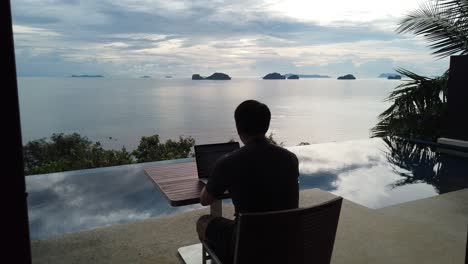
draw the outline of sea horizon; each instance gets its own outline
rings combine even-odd
[[[163,140],[190,136],[195,138],[197,144],[223,142],[233,139],[238,140],[233,118],[233,111],[240,102],[247,99],[256,99],[264,102],[271,107],[272,117],[270,131],[278,141],[288,146],[296,145],[301,142],[318,143],[353,139],[368,138],[370,129],[377,121],[377,116],[389,105],[383,101],[390,91],[397,86],[399,81],[376,78],[349,80],[337,80],[333,78],[305,78],[297,80],[267,80],[248,78],[238,78],[227,81],[193,80],[186,78],[111,78],[19,77],[19,85],[20,105],[24,144],[32,140],[49,137],[54,133],[77,133],[87,137],[92,141],[99,141],[105,148],[118,149],[125,147],[131,150],[136,148],[141,137],[159,134]]]

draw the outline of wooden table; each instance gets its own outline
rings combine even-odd
[[[169,202],[169,204],[176,207],[185,205],[196,204],[200,202],[200,194],[204,186],[204,183],[200,182],[198,178],[197,168],[195,162],[185,162],[173,164],[163,165],[149,167],[143,168],[147,174],[159,188]],[[193,245],[179,248],[178,251],[185,263],[201,263],[202,257],[201,248],[201,244]],[[210,205],[210,214],[217,216],[222,216],[222,201],[218,200]],[[229,194],[225,193],[220,199],[230,198]]]

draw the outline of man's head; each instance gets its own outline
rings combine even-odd
[[[245,143],[251,138],[257,137],[264,136],[268,130],[271,118],[271,114],[269,108],[264,104],[254,100],[248,100],[243,102],[236,108],[234,116],[238,133],[242,141]]]

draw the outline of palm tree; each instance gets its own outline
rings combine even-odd
[[[464,55],[468,54],[468,0],[433,0],[422,5],[419,9],[414,11],[401,20],[396,31],[399,33],[404,33],[411,32],[416,35],[423,35],[430,43],[429,48],[436,50],[432,53],[438,57],[444,57],[456,54]]]
[[[432,141],[436,139],[445,133],[444,119],[446,121],[447,107],[447,91],[448,71],[440,77],[434,78],[425,77],[404,69],[398,69],[395,71],[411,79],[396,87],[394,91],[387,97],[386,101],[393,101],[393,103],[389,108],[379,115],[379,121],[376,126],[371,129],[372,138],[373,137],[401,136],[399,137],[424,139]]]
[[[389,108],[379,115],[379,122],[371,130],[371,137],[398,136],[402,137],[434,140],[444,134],[444,120],[446,120],[447,100],[446,101],[447,90],[448,70],[442,76],[435,78],[425,77],[404,69],[398,69],[399,73],[411,79],[396,87],[386,100],[394,102]],[[401,20],[396,30],[399,34],[410,32],[417,36],[422,35],[431,43],[429,47],[434,50],[433,54],[440,58],[456,54],[468,55],[468,0],[431,0]]]

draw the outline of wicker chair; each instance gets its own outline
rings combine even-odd
[[[293,263],[297,264],[306,263],[330,263],[341,208],[342,200],[341,196],[327,202],[311,207],[272,212],[258,213],[249,213],[239,214],[234,253],[234,264],[255,263]],[[203,264],[210,258],[213,263],[222,264],[215,253],[207,244],[202,241],[203,247]]]

